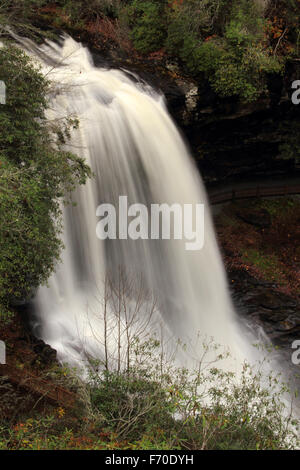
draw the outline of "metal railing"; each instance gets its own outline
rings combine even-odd
[[[248,199],[262,197],[269,197],[289,195],[295,195],[300,194],[300,185],[293,185],[289,186],[287,185],[285,186],[278,186],[268,187],[258,186],[253,188],[239,189],[233,189],[231,190],[213,194],[214,193],[209,194],[209,199],[211,204],[214,205],[223,203],[228,202],[232,202],[236,200]]]

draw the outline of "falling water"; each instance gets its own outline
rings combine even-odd
[[[103,324],[99,319],[103,305],[99,302],[107,272],[117,276],[121,265],[128,276],[141,277],[147,290],[153,293],[157,299],[158,312],[156,319],[167,334],[191,344],[197,333],[230,348],[233,356],[240,359],[249,356],[248,344],[240,330],[231,301],[222,262],[216,240],[205,190],[201,178],[177,129],[168,113],[162,95],[126,72],[95,67],[89,50],[67,36],[60,45],[50,42],[34,51],[53,85],[51,108],[47,113],[49,120],[76,115],[80,122],[79,129],[73,131],[69,149],[84,157],[95,175],[86,185],[77,189],[72,198],[77,205],[64,208],[64,224],[62,261],[46,287],[40,288],[35,299],[36,313],[41,326],[41,337],[56,350],[61,361],[80,365],[87,355],[102,357],[103,349],[99,338]],[[184,240],[119,240],[101,241],[96,236],[96,209],[99,204],[108,203],[117,206],[121,195],[128,195],[128,203],[142,203],[148,206],[152,203],[205,204],[205,247],[198,251],[186,251]]]

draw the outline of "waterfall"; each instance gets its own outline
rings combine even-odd
[[[103,357],[103,341],[98,340],[103,333],[103,298],[105,280],[108,272],[116,279],[121,269],[129,277],[142,280],[145,289],[156,298],[157,310],[155,320],[146,328],[155,329],[158,324],[166,336],[178,338],[191,345],[197,333],[230,348],[232,355],[240,360],[250,356],[250,349],[238,321],[231,301],[225,273],[215,235],[208,202],[203,182],[183,140],[167,111],[163,96],[128,72],[95,67],[88,49],[66,36],[61,44],[50,42],[31,51],[52,83],[51,105],[47,113],[48,119],[59,119],[65,116],[78,116],[80,127],[73,131],[68,148],[84,157],[94,172],[93,178],[73,193],[75,205],[63,208],[63,241],[65,246],[60,263],[46,286],[39,289],[34,302],[41,337],[56,350],[60,361],[79,366],[85,361],[86,356]],[[204,204],[204,247],[197,251],[186,251],[184,240],[99,240],[96,235],[97,222],[96,209],[100,204],[109,203],[117,207],[120,196],[128,196],[128,204],[141,203],[148,207],[152,204]],[[144,316],[151,300],[149,295],[138,315]],[[113,308],[108,304],[108,313]]]

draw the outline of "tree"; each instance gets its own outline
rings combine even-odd
[[[128,17],[126,18],[131,29],[130,35],[137,50],[142,53],[147,53],[158,50],[164,46],[164,43],[167,32],[166,15],[166,10],[167,4],[166,0],[154,0],[146,1],[134,0],[128,7],[123,10],[123,14]]]
[[[48,123],[45,117],[45,111],[48,105],[47,94],[49,83],[24,52],[14,46],[5,46],[0,51],[0,76],[6,85],[6,104],[0,106],[0,261],[0,304],[7,305],[13,300],[26,298],[31,291],[47,280],[57,262],[62,245],[60,240],[61,224],[61,215],[60,200],[69,201],[69,194],[77,184],[84,184],[91,171],[82,158],[63,150],[63,144],[69,136],[70,127],[79,125],[75,119],[67,119],[59,123]]]

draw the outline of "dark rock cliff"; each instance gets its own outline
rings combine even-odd
[[[300,68],[297,62],[290,63],[286,68],[286,73],[282,76],[269,76],[268,95],[254,103],[241,103],[233,97],[224,99],[214,93],[204,78],[195,81],[185,76],[180,66],[165,59],[135,59],[120,56],[115,49],[113,54],[107,54],[105,59],[95,51],[94,56],[95,64],[123,68],[136,73],[144,80],[165,95],[167,106],[190,147],[205,181],[209,183],[244,177],[266,176],[294,174],[300,170],[300,135],[297,143],[292,141],[300,130],[300,105],[293,105],[291,98],[292,90],[291,85],[293,81],[300,78]],[[293,146],[289,155],[282,149],[287,145]]]

